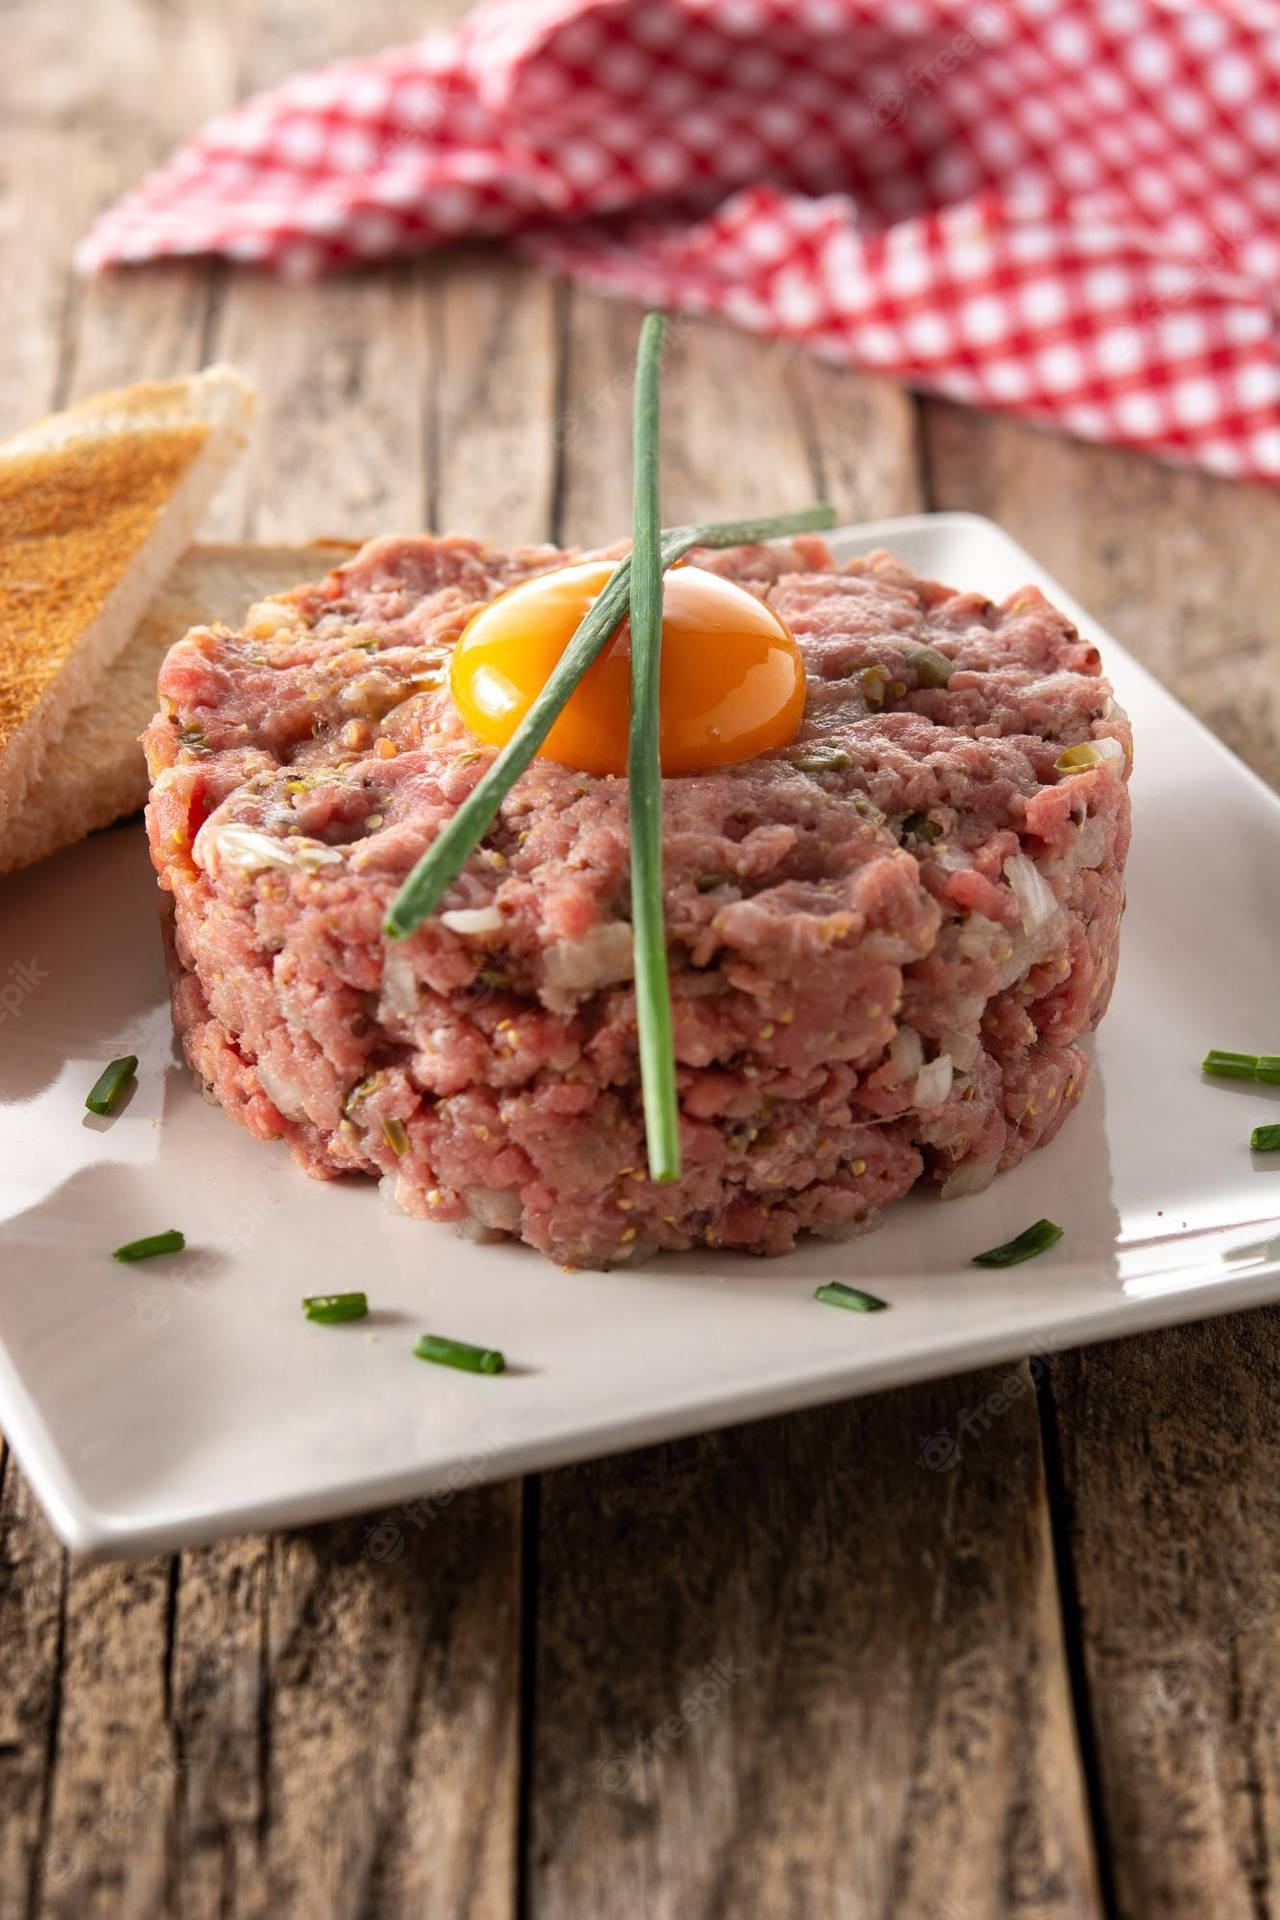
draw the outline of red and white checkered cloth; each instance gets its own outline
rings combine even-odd
[[[1126,444],[1232,476],[1280,481],[1280,373],[1275,338],[1280,265],[1280,7],[1247,0],[1023,0],[489,0],[450,34],[299,77],[224,116],[99,222],[77,255],[82,268],[210,251],[300,276],[478,235],[512,235],[524,252],[591,285],[667,307],[710,313],[961,400],[1019,411],[1092,439]]]

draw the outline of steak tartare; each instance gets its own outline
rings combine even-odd
[[[170,651],[159,678],[160,711],[144,736],[152,777],[148,832],[169,915],[174,1021],[190,1063],[215,1100],[258,1137],[282,1137],[308,1174],[374,1173],[403,1210],[484,1235],[515,1234],[560,1262],[589,1266],[698,1245],[784,1254],[801,1231],[847,1236],[927,1175],[949,1196],[974,1190],[1052,1137],[1080,1095],[1088,1068],[1076,1043],[1103,1015],[1114,982],[1129,826],[1130,731],[1089,643],[1032,587],[1000,605],[923,580],[883,551],[837,568],[819,539],[691,556],[767,599],[800,643],[809,679],[803,722],[790,746],[741,763],[664,780],[666,907],[684,1170],[673,1186],[648,1180],[637,1054],[625,780],[536,759],[437,913],[404,941],[388,942],[382,920],[403,879],[494,757],[465,730],[447,688],[449,653],[470,616],[508,586],[583,557],[546,546],[506,553],[458,536],[377,540],[323,581],[256,605],[241,630],[196,629]]]

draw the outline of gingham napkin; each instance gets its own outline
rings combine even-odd
[[[1023,412],[1087,438],[1127,444],[1233,476],[1280,480],[1280,377],[1275,346],[1275,291],[1280,282],[1280,7],[1230,0],[1212,8],[1178,0],[969,0],[489,0],[450,34],[299,77],[222,117],[99,222],[77,255],[85,270],[176,254],[215,252],[301,276],[476,235],[510,235],[523,252],[590,285],[668,307],[707,312],[961,400]]]

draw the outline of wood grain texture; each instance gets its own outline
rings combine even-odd
[[[790,1418],[551,1476],[543,1487],[531,1866],[534,1911],[553,1920],[821,1914],[851,1920],[884,1913],[927,1920],[1099,1914],[1065,1678],[1032,1387],[1024,1366]],[[1008,1403],[955,1454],[959,1419],[1000,1391]]]
[[[11,1454],[0,1441],[0,1920],[27,1920],[30,1899],[37,1890],[46,1864],[52,1753],[57,1731],[66,1594],[66,1561]]]
[[[1123,1919],[1260,1920],[1280,1907],[1274,1838],[1280,1816],[1280,1748],[1274,1708],[1280,1685],[1280,1400],[1274,1362],[1280,1313],[1268,1309],[1062,1357],[1054,1365],[1070,1545],[1079,1585],[1083,1639],[1117,1914]]]

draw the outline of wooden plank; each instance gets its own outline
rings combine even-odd
[[[528,1875],[532,1914],[550,1919],[600,1912],[690,1917],[754,1912],[848,1916],[1089,1915],[1099,1911],[1060,1625],[1034,1399],[1026,1369],[916,1390],[556,1474],[544,1482],[541,1511]],[[908,510],[920,501],[911,403],[882,387],[802,365],[778,347],[700,324],[676,326],[664,387],[664,514],[669,517],[800,503],[827,486],[851,517]],[[637,314],[573,292],[569,297],[562,496],[565,538],[594,541],[627,528],[630,373]],[[947,1448],[965,1408],[983,1410],[994,1392],[1008,1395],[995,1429],[945,1472],[921,1464]],[[875,457],[861,464],[853,454],[860,435],[877,435]]]
[[[426,306],[422,268],[407,266],[299,287],[245,269],[229,272],[212,335],[210,357],[229,360],[257,384],[259,397],[248,456],[226,486],[208,522],[215,537],[285,540],[356,536],[382,530],[419,531],[425,523],[426,467],[425,429],[428,370]]]
[[[37,1913],[46,1920],[113,1920],[161,1912],[166,1880],[170,1816],[177,1762],[172,1729],[167,1722],[165,1651],[172,1562],[165,1558],[132,1565],[80,1571],[70,1580],[59,1671],[60,1710],[49,1787],[49,1809]]]
[[[835,506],[841,524],[920,511],[926,505],[917,442],[916,408],[909,393],[889,381],[840,369],[805,353],[796,353],[786,367],[788,386],[809,447],[817,491]]]
[[[508,1915],[513,1897],[516,1802],[519,1612],[519,1501],[513,1487],[467,1491],[443,1506],[423,1505],[291,1535],[233,1543],[183,1557],[175,1637],[173,1712],[181,1761],[176,1822],[176,1899],[185,1920],[225,1915],[379,1917],[418,1911],[457,1917]]]
[[[1054,1359],[1049,1376],[1063,1486],[1063,1522],[1082,1640],[1086,1698],[1116,1913],[1128,1920],[1246,1919],[1274,1911],[1280,1767],[1270,1708],[1280,1684],[1280,1582],[1275,1563],[1280,1406],[1270,1361],[1280,1316],[1270,1309]],[[1010,421],[930,405],[926,429],[936,504],[985,511],[1008,527],[1114,632],[1265,777],[1280,777],[1280,497],[1104,449],[1090,449]]]
[[[38,1889],[49,1816],[50,1755],[58,1726],[61,1652],[66,1604],[66,1558],[48,1528],[12,1456],[0,1440],[0,1810],[0,1920],[28,1920],[30,1890]]]
[[[1275,1912],[1280,1773],[1274,1706],[1280,1687],[1280,1576],[1274,1547],[1280,1528],[1280,1402],[1273,1364],[1280,1312],[1268,1309],[1062,1357],[1054,1365],[1070,1542],[1079,1594],[1090,1702],[1118,1919],[1251,1920]]]
[[[509,546],[551,538],[558,453],[556,429],[558,342],[557,297],[551,281],[495,251],[458,249],[430,271],[431,332],[443,375],[437,385],[438,428],[433,446],[430,517],[438,529],[478,533]]]
[[[1099,620],[1264,777],[1280,785],[1280,494],[1166,466],[1123,450],[1091,446],[999,416],[929,402],[924,413],[933,505],[988,513],[1028,547]]]
[[[551,1476],[543,1485],[531,1862],[532,1911],[544,1920],[607,1912],[659,1920],[752,1912],[865,1916],[1088,1916],[1099,1912],[1061,1648],[1034,1400],[1026,1366],[797,1416]],[[975,1436],[952,1453],[967,1408]],[[997,1415],[983,1412],[996,1392],[1007,1402]]]

